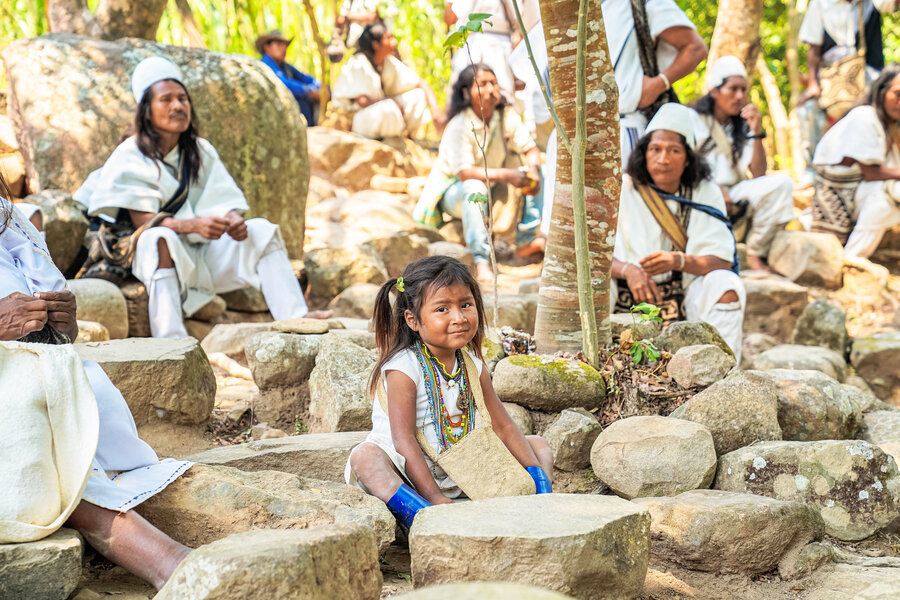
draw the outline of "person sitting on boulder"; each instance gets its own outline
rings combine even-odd
[[[630,157],[623,177],[612,271],[611,302],[615,302],[615,312],[629,312],[632,306],[645,302],[661,306],[663,319],[669,322],[683,318],[705,321],[717,329],[740,361],[743,317],[746,296],[743,284],[737,273],[736,249],[721,189],[711,181],[709,165],[693,151],[695,120],[690,109],[679,104],[669,103],[662,106],[649,124]]]
[[[22,202],[14,204],[14,206],[22,215],[27,220],[43,235],[43,214],[39,205],[29,203]]]
[[[431,120],[440,131],[442,124],[442,113],[433,90],[422,78],[395,56],[396,40],[388,29],[381,22],[365,27],[358,41],[358,50],[341,69],[333,88],[334,116],[329,120],[340,128],[349,126],[349,131],[371,139],[407,136],[417,140],[422,128]],[[345,114],[349,118],[341,119],[340,113]],[[350,123],[340,123],[344,119]]]
[[[133,73],[132,90],[138,106],[135,117],[134,134],[117,147],[101,169],[90,176],[77,195],[87,199],[90,215],[131,221],[136,228],[150,224],[137,239],[132,267],[134,276],[146,286],[149,297],[150,328],[153,337],[170,338],[188,337],[182,316],[195,314],[218,294],[250,286],[260,289],[275,320],[299,317],[328,318],[331,311],[309,311],[302,292],[287,255],[278,226],[261,217],[245,221],[242,215],[250,207],[209,141],[198,136],[196,116],[181,72],[172,62],[157,56],[143,60]],[[170,213],[160,211],[163,206],[175,204]]]
[[[261,36],[256,41],[255,46],[261,57],[261,61],[269,67],[293,95],[308,125],[312,126],[316,125],[316,112],[319,102],[321,82],[315,78],[300,71],[285,61],[287,49],[294,39],[286,39],[279,30],[273,30]]]
[[[541,223],[542,200],[540,194],[540,152],[519,115],[507,105],[493,71],[486,64],[475,64],[462,71],[453,86],[448,109],[448,123],[442,137],[437,158],[413,214],[414,220],[438,228],[443,222],[443,212],[462,221],[464,238],[474,257],[479,280],[490,280],[493,275],[489,265],[489,242],[485,225],[486,201],[475,202],[470,199],[475,194],[487,199],[487,178],[492,185],[509,184],[525,193],[525,205],[517,232],[518,254],[523,256],[543,249],[544,239],[534,237]],[[522,168],[509,166],[510,159],[523,161],[527,166]],[[479,146],[481,142],[486,146],[484,156]]]
[[[168,459],[160,462],[150,446],[138,438],[135,424],[124,398],[97,363],[80,360],[73,351],[55,350],[42,373],[22,372],[22,365],[34,365],[34,354],[42,354],[43,344],[68,345],[78,334],[75,296],[66,289],[66,281],[54,264],[42,236],[6,200],[0,197],[0,381],[4,382],[3,400],[6,416],[15,420],[14,427],[25,428],[30,448],[3,446],[4,465],[0,469],[0,487],[11,496],[0,500],[0,543],[35,541],[49,535],[64,523],[80,532],[98,552],[160,589],[191,549],[176,542],[141,517],[133,508],[162,490],[192,466],[190,462]],[[8,195],[8,190],[0,177],[0,196]],[[70,357],[70,364],[52,362],[54,358]],[[40,427],[51,416],[48,427]]]
[[[457,462],[454,470],[440,458],[448,449],[465,450],[456,445],[476,445],[480,459],[487,461],[501,453],[512,454],[508,481],[517,480],[517,493],[551,493],[552,452],[541,436],[524,436],[507,413],[492,386],[490,374],[480,357],[484,328],[484,308],[479,286],[463,263],[448,256],[432,256],[408,264],[401,276],[385,283],[377,294],[374,312],[375,341],[380,354],[369,381],[369,393],[374,397],[371,434],[351,451],[345,471],[346,481],[383,500],[403,525],[410,527],[419,509],[481,491],[482,497],[510,491],[496,488],[492,493],[478,487],[478,472],[473,483],[465,464]],[[477,427],[491,429],[499,439],[494,455],[478,435],[467,439]],[[444,470],[456,472],[457,482]],[[498,481],[483,481],[490,486]]]
[[[864,99],[827,131],[814,151],[813,164],[816,170],[812,230],[833,233],[845,244],[844,255],[868,258],[877,248],[885,232],[900,223],[900,62],[887,65],[870,87]]]
[[[751,269],[770,271],[765,261],[775,234],[793,219],[792,179],[785,175],[766,175],[767,165],[761,114],[758,108],[747,101],[748,86],[747,73],[741,60],[733,56],[720,57],[712,66],[707,79],[709,91],[692,106],[701,118],[697,131],[698,151],[709,162],[713,172],[713,181],[721,187],[731,216],[736,222],[746,216],[751,222],[746,238],[748,264]]]

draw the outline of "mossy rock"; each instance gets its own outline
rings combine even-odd
[[[568,408],[583,408],[590,409],[600,407],[606,396],[605,380],[598,371],[582,361],[541,355],[516,355],[502,359],[497,365],[493,374],[493,385],[501,400],[513,402],[533,410],[549,412],[558,412]]]
[[[655,344],[660,348],[664,349],[673,354],[682,347],[709,344],[713,344],[720,347],[731,357],[735,357],[734,353],[717,330],[710,324],[700,321],[680,321],[671,324],[659,335],[654,340]]]

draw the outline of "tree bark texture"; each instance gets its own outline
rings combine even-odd
[[[756,59],[760,52],[761,44],[760,25],[763,13],[764,0],[720,0],[718,4],[718,11],[714,30],[711,41],[707,65],[712,65],[720,56],[735,56],[742,60],[748,73],[752,74],[756,66]]]
[[[591,281],[594,293],[595,311],[601,345],[609,342],[609,279],[614,245],[621,178],[617,89],[609,53],[599,0],[587,0],[588,26],[585,57],[586,107],[585,193],[588,227],[588,243],[591,261]],[[535,327],[537,350],[545,354],[559,351],[576,352],[582,349],[581,323],[578,300],[572,198],[572,157],[558,141],[558,163],[551,221],[541,283]],[[576,117],[576,43],[578,0],[541,0],[541,9],[549,59],[551,85],[554,107],[570,139],[574,138]]]
[[[51,31],[67,32],[85,36],[113,40],[125,37],[134,37],[155,41],[157,28],[167,5],[167,0],[101,0],[97,8],[96,14],[92,14],[87,6],[87,0],[48,0],[47,9]]]

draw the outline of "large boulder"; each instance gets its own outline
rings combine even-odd
[[[498,305],[498,311],[499,327],[508,326],[515,330],[533,333],[537,308],[538,294],[499,294]],[[484,299],[484,305],[486,324],[493,327],[493,294],[485,294]]]
[[[610,321],[611,333],[613,338],[620,338],[623,333],[627,330],[631,331],[632,340],[638,340],[654,338],[659,335],[661,331],[661,327],[660,323],[648,320],[643,322],[638,315],[631,313],[615,313],[610,315]]]
[[[640,498],[633,501],[647,508],[651,515],[651,553],[655,559],[676,564],[691,570],[724,573],[741,573],[753,575],[769,571],[776,567],[785,553],[821,538],[824,532],[824,524],[818,512],[800,502],[778,500],[757,495],[711,490],[693,490],[671,497]]]
[[[46,190],[29,196],[23,201],[40,206],[43,218],[43,228],[47,245],[54,262],[61,272],[66,272],[73,263],[82,247],[89,224],[80,205],[72,198],[71,194],[55,190]]]
[[[309,411],[312,418],[312,430],[318,432],[360,431],[371,428],[372,403],[367,392],[368,379],[377,358],[374,353],[346,339],[335,336],[325,336],[322,343],[309,379],[310,401]]]
[[[890,410],[878,410],[867,413],[862,420],[862,426],[859,432],[859,438],[870,442],[877,445],[881,445],[885,443],[900,443],[900,411]]]
[[[768,263],[776,272],[801,285],[821,287],[836,289],[842,287],[843,247],[834,235],[823,233],[815,233],[799,231],[780,231],[776,235],[772,243],[768,257]]]
[[[741,369],[751,369],[753,362],[758,355],[780,344],[773,336],[761,333],[745,333],[742,340]]]
[[[789,342],[797,321],[802,312],[809,302],[807,289],[783,277],[775,275],[760,276],[757,272],[747,272],[743,277],[747,300],[743,324],[744,334],[759,333],[770,335],[781,343]]]
[[[383,579],[378,560],[378,550],[373,533],[360,525],[343,524],[317,527],[299,531],[261,530],[234,534],[195,550],[180,564],[166,584],[154,598],[160,600],[266,600],[274,599],[297,600],[316,598],[352,598],[362,600],[376,600],[380,598]]]
[[[137,39],[110,41],[85,38],[70,34],[53,33],[12,43],[2,52],[8,83],[10,111],[24,155],[30,190],[59,189],[72,194],[93,170],[101,167],[133,121],[136,107],[131,94],[131,75],[137,63],[150,56],[161,55],[181,67],[202,135],[207,136],[250,204],[250,217],[260,216],[279,224],[290,256],[302,255],[306,197],[309,177],[306,125],[290,92],[265,65],[250,57],[212,52],[192,47],[168,46]]]
[[[61,600],[67,599],[77,586],[81,576],[82,544],[81,536],[75,530],[63,528],[58,530],[49,536],[34,542],[11,544],[0,544],[0,598],[8,599]]]
[[[548,444],[553,454],[553,464],[555,468],[566,471],[574,471],[590,466],[591,448],[602,428],[594,415],[584,410],[563,410],[560,415],[544,432],[542,436]]]
[[[369,283],[381,285],[388,279],[387,271],[382,260],[370,252],[357,247],[340,247],[338,248],[323,248],[310,251],[304,257],[304,263],[309,283],[310,295],[310,303],[314,306],[324,306],[336,296],[355,283]]]
[[[775,369],[758,372],[774,380],[778,402],[778,419],[782,432],[782,440],[807,441],[833,439],[850,439],[855,437],[862,418],[862,410],[856,400],[858,391],[818,371],[802,370]]]
[[[409,540],[413,584],[417,587],[442,583],[474,581],[527,582],[534,585],[584,599],[634,599],[640,594],[648,566],[650,517],[647,510],[615,497],[568,494],[544,494],[448,504],[426,508],[417,515],[411,530]]]
[[[379,257],[382,261],[387,271],[389,277],[399,277],[407,265],[419,259],[429,256],[429,239],[406,231],[402,231],[385,236],[374,237],[361,245],[362,249],[367,252]]]
[[[589,365],[576,359],[569,359],[538,355],[514,355],[500,360],[493,373],[493,385],[500,399],[518,404],[533,410],[554,412],[577,407],[589,409],[599,407],[605,399],[605,383],[602,375]]]
[[[429,256],[448,256],[457,259],[469,268],[470,272],[474,272],[474,258],[472,252],[467,246],[451,242],[443,241],[430,242],[428,249],[429,251]]]
[[[76,316],[78,320],[98,322],[106,327],[111,339],[120,339],[129,337],[129,330],[128,311],[125,297],[120,289],[110,282],[100,279],[79,279],[67,281],[67,287],[76,297]]]
[[[566,600],[572,597],[548,590],[519,583],[476,582],[430,586],[393,597],[397,600],[458,600],[462,598],[469,600],[505,600],[513,598],[517,600]]]
[[[591,464],[596,475],[617,494],[627,499],[648,496],[669,496],[700,488],[708,488],[712,483],[717,463],[713,438],[707,427],[688,421],[659,416],[634,416],[617,421],[608,426],[596,439],[590,453]]]
[[[268,306],[260,289],[250,286],[246,286],[239,289],[222,293],[221,296],[226,303],[228,310],[235,311],[257,313],[268,311]]]
[[[197,464],[164,489],[141,504],[141,515],[177,541],[193,547],[212,542],[231,534],[258,529],[304,529],[318,525],[353,523],[363,525],[374,532],[380,549],[384,551],[393,540],[396,522],[383,502],[357,488],[338,483],[300,477],[276,471],[244,472],[235,468]]]
[[[237,323],[233,324],[216,324],[201,342],[201,346],[207,354],[222,353],[246,366],[247,362],[245,346],[249,339],[258,333],[266,332],[271,329],[271,323]]]
[[[672,413],[672,417],[689,420],[703,425],[711,431],[718,456],[760,440],[781,440],[782,435],[778,420],[778,403],[774,384],[770,379],[758,373],[740,371],[698,393]]]
[[[295,388],[307,381],[315,363],[315,359],[322,341],[323,335],[303,335],[268,331],[253,335],[245,344],[245,355],[255,383],[261,390]]]
[[[674,353],[666,368],[668,374],[683,388],[706,387],[724,378],[727,374],[736,364],[734,357],[712,343],[707,345],[687,346],[683,347]]]
[[[757,370],[785,369],[802,370],[814,370],[819,371],[836,380],[843,381],[847,373],[847,365],[842,355],[830,349],[814,346],[807,346],[788,344],[783,344],[769,349],[756,356],[753,362],[753,368]]]
[[[895,461],[875,445],[859,440],[826,440],[811,442],[774,441],[761,443],[720,456],[715,488],[722,490],[762,495],[782,500],[796,500],[812,506],[821,514],[828,534],[843,540],[858,540],[866,538],[893,521],[900,512],[900,472]]]
[[[870,387],[878,398],[896,406],[900,407],[900,332],[895,331],[875,334],[864,338],[858,338],[853,341],[851,356],[851,363],[858,373]]]
[[[308,128],[309,146],[309,158],[312,169],[328,179],[332,183],[352,191],[369,189],[372,177],[377,174],[391,176],[411,177],[417,174],[415,167],[405,155],[387,144],[352,133],[320,126]]]
[[[138,425],[162,421],[185,425],[194,425],[206,422],[213,408],[216,390],[216,379],[206,355],[195,338],[171,339],[145,338],[131,338],[123,340],[78,344],[74,345],[82,359],[97,362],[124,397]]]
[[[714,344],[733,357],[733,352],[717,330],[710,324],[700,321],[679,321],[669,325],[663,332],[654,339],[657,346],[673,354],[682,347],[709,344]]]
[[[360,432],[309,434],[254,441],[246,444],[234,445],[214,448],[189,457],[192,462],[232,467],[245,471],[275,470],[300,476],[344,483],[344,470],[350,453],[355,446],[364,441],[368,433],[363,431]]]
[[[328,309],[333,311],[335,317],[341,317],[365,319],[371,319],[373,315],[375,302],[380,286],[370,283],[354,283],[335,296],[328,305]]]
[[[832,350],[844,357],[847,353],[850,343],[850,338],[846,325],[847,314],[843,309],[822,299],[818,299],[806,306],[798,319],[791,338],[791,344],[824,347]]]

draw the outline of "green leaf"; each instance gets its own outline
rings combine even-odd
[[[488,201],[487,195],[483,193],[477,192],[469,195],[466,199],[467,201],[475,203],[487,203]]]
[[[643,355],[643,346],[639,344],[634,346],[635,350],[633,354],[633,364],[637,365],[641,362]]]
[[[467,30],[474,32],[483,32],[483,24],[486,23],[492,27],[493,27],[493,23],[488,20],[493,15],[486,13],[473,13],[469,15],[469,20],[465,27]]]
[[[462,48],[465,44],[467,40],[469,31],[462,27],[461,27],[456,31],[450,33],[444,43],[445,49],[448,49],[454,47]]]

